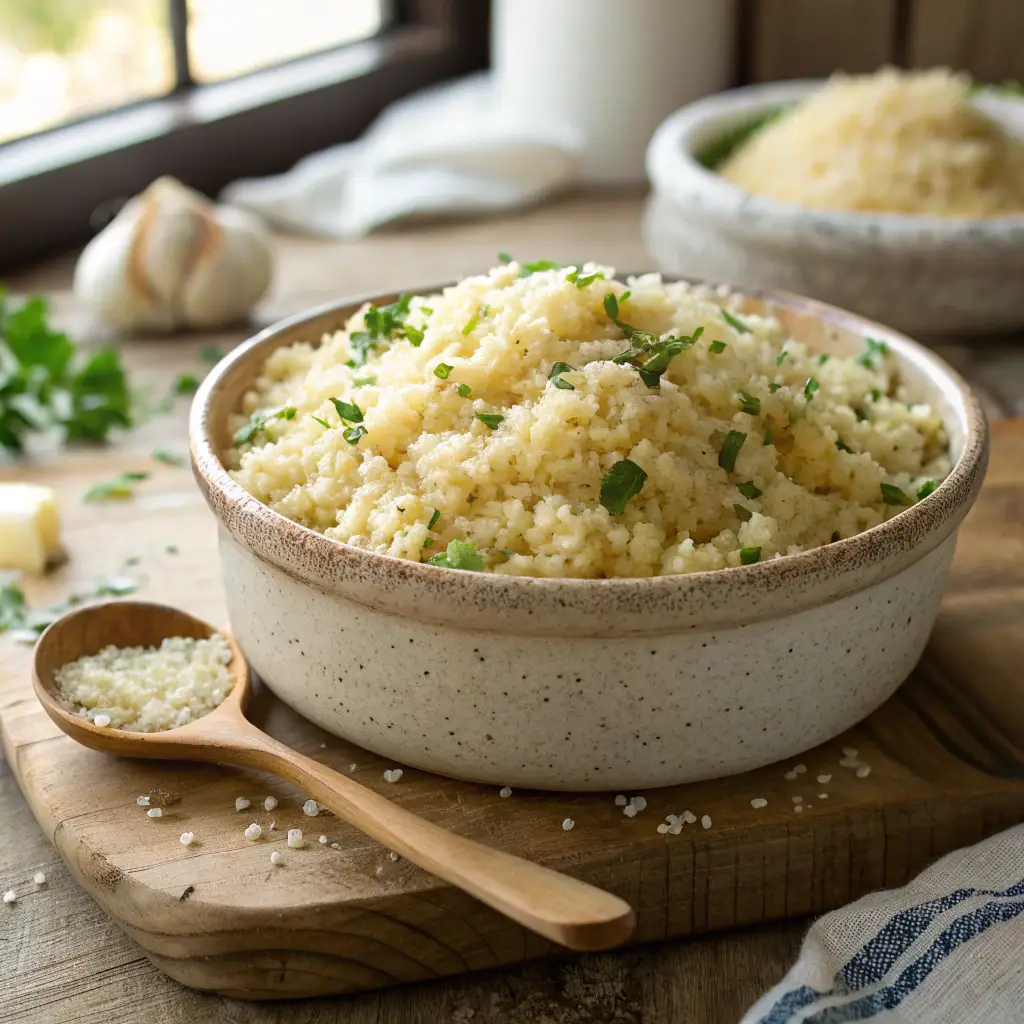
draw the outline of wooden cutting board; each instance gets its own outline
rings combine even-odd
[[[588,879],[627,898],[639,913],[638,942],[822,912],[875,888],[902,884],[930,860],[1024,818],[1024,419],[995,424],[992,466],[980,501],[963,529],[951,584],[930,649],[912,679],[862,726],[798,759],[808,770],[791,780],[785,763],[733,778],[646,793],[647,809],[629,820],[609,795],[574,796],[519,792],[503,800],[496,789],[451,781],[408,768],[397,785],[382,781],[388,762],[319,731],[265,693],[257,703],[253,718],[277,738],[341,770],[443,826]],[[389,853],[333,816],[304,817],[303,795],[272,778],[229,768],[121,761],[79,747],[57,731],[33,701],[28,675],[29,651],[0,638],[0,728],[7,757],[38,820],[80,883],[165,972],[187,985],[255,1000],[342,993],[508,964],[554,951],[551,945]],[[29,593],[37,601],[51,601],[118,571],[138,579],[141,594],[186,608],[215,622],[224,620],[213,523],[186,469],[154,464],[147,452],[169,429],[165,421],[107,453],[77,453],[17,475],[52,482],[62,493],[69,564]],[[96,508],[79,500],[90,483],[139,467],[153,471],[132,502]],[[666,814],[686,811],[711,816],[711,826],[687,825],[678,837],[656,833]],[[134,798],[155,790],[177,797],[159,820],[149,819]],[[854,747],[871,772],[864,778],[839,764],[845,747]],[[268,839],[251,844],[241,834],[253,819],[273,828]],[[310,842],[300,851],[285,848],[288,828],[301,828]],[[198,844],[185,849],[178,835],[193,831]],[[238,795],[253,801],[249,811],[235,812]],[[284,850],[284,866],[271,866],[270,852]],[[268,794],[280,801],[273,811],[262,810]]]

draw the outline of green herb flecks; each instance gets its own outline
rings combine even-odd
[[[311,415],[311,418],[326,429],[330,429],[331,427],[330,423],[325,419],[315,415]]]
[[[780,390],[784,385],[780,383],[774,382],[769,383],[769,392],[773,394]]]
[[[806,380],[803,391],[805,397],[808,403],[813,399],[814,395],[819,389],[820,385],[816,378],[811,377]]]
[[[737,397],[741,400],[741,408],[744,413],[756,416],[760,414],[761,410],[761,403],[759,398],[752,396],[745,390],[740,390]]]
[[[28,605],[20,588],[12,583],[0,585],[0,633],[10,630],[25,633],[24,639],[30,643],[52,623],[73,608],[106,598],[127,596],[138,590],[138,582],[126,576],[116,576],[99,582],[93,590],[83,593],[72,593],[63,601],[49,606],[33,607]]]
[[[742,320],[723,308],[721,311],[723,319],[731,326],[740,333],[751,333],[750,327]]]
[[[585,275],[580,275],[580,270],[578,267],[570,270],[566,277],[567,281],[576,284],[577,289],[582,290],[595,281],[605,279],[603,272],[598,271]]]
[[[882,390],[873,387],[869,393],[872,402],[878,402],[882,397]]]
[[[733,503],[733,507],[734,511],[738,518],[743,522],[751,521],[752,515],[751,511],[742,505]]]
[[[761,557],[761,547],[745,547],[740,549],[740,560],[742,565],[751,565],[759,562]]]
[[[842,441],[837,439],[835,443],[835,447],[839,450],[850,454],[854,454],[853,448],[851,448]]]
[[[621,320],[619,316],[619,302],[614,293],[609,292],[604,297],[603,304],[606,314],[623,332],[631,344],[626,350],[614,357],[612,361],[618,364],[628,364],[634,366],[646,386],[652,389],[660,388],[660,379],[675,357],[692,346],[703,334],[704,326],[697,327],[692,336],[670,336],[662,338],[652,332],[641,330]]]
[[[629,500],[641,491],[648,475],[640,466],[628,459],[623,459],[615,464],[603,478],[600,490],[600,503],[612,515],[622,515]]]
[[[773,437],[773,431],[770,426],[765,429],[763,442],[763,446],[768,446],[774,444]]]
[[[447,364],[442,362],[435,366],[433,373],[435,377],[443,380],[447,380],[453,368],[452,364]]]
[[[727,434],[720,449],[718,463],[720,467],[729,472],[734,471],[736,459],[746,439],[747,433],[731,430]]]
[[[295,407],[285,407],[270,413],[256,412],[251,415],[249,421],[237,430],[232,439],[236,447],[248,444],[254,444],[257,437],[262,434],[265,443],[273,443],[274,436],[268,425],[270,421],[278,419],[291,420],[295,418],[296,412]]]
[[[786,113],[794,104],[786,103],[763,112],[727,131],[698,154],[697,159],[703,167],[714,170],[720,166],[743,144],[751,137]]]
[[[478,553],[472,541],[452,540],[447,546],[445,552],[435,555],[428,560],[429,564],[445,568],[468,571],[484,571],[484,562],[482,556]]]
[[[215,365],[222,359],[224,354],[220,348],[216,346],[205,346],[198,351],[198,357],[201,362],[209,366]]]
[[[461,333],[466,336],[473,332],[479,324],[480,319],[488,314],[489,308],[488,304],[483,304],[477,310],[470,319],[463,327]]]
[[[721,354],[727,347],[727,343],[719,340],[710,342],[709,347],[709,351],[713,354]]]
[[[552,366],[547,378],[557,389],[574,390],[574,385],[563,379],[561,375],[567,372],[575,372],[575,368],[568,364],[562,361],[556,361]]]
[[[349,423],[362,423],[364,416],[363,412],[357,404],[347,402],[333,397],[328,400],[333,404],[341,419]]]
[[[842,539],[838,530],[831,533],[830,543],[834,543]]]
[[[185,456],[166,450],[158,449],[153,452],[151,457],[156,461],[173,466],[182,466],[186,464],[187,460]]]
[[[748,499],[753,500],[759,498],[763,492],[751,481],[747,481],[736,485],[741,494]]]
[[[519,278],[524,278],[542,272],[562,269],[562,265],[556,262],[544,259],[520,264]]]
[[[97,502],[111,499],[124,500],[133,497],[135,488],[138,483],[149,478],[150,474],[145,471],[127,471],[112,479],[91,486],[83,496],[83,502]]]
[[[353,354],[352,365],[359,367],[364,364],[372,351],[377,348],[382,340],[394,339],[408,337],[405,319],[409,315],[412,296],[408,293],[402,293],[396,301],[383,307],[378,307],[371,304],[364,314],[364,329],[351,332],[349,340],[351,350]],[[422,340],[422,332],[414,327],[413,332],[419,339],[415,344]]]
[[[471,393],[471,387],[464,383],[457,384],[456,391],[460,397],[467,398]]]
[[[174,380],[171,393],[178,396],[192,394],[198,389],[200,383],[199,379],[195,374],[189,373],[184,373],[178,375]]]
[[[927,479],[916,492],[917,500],[922,500],[927,497],[936,490],[937,482],[933,479]]]
[[[368,374],[363,376],[354,378],[352,383],[357,387],[370,386],[375,384],[377,380],[376,376],[372,374]]]
[[[475,418],[479,420],[492,430],[496,430],[503,421],[505,416],[498,414],[476,413]]]
[[[367,429],[364,425],[360,424],[359,425],[348,427],[343,431],[343,439],[351,445],[356,445],[360,439],[368,433]]]
[[[881,496],[884,503],[888,505],[908,505],[912,504],[910,498],[898,487],[894,485],[886,483],[880,483]]]
[[[822,366],[830,359],[830,355],[826,353],[822,353],[817,356],[816,361],[817,365]]]
[[[498,259],[500,263],[504,264],[508,264],[513,261],[513,257],[508,253],[503,251],[498,253]]]
[[[431,516],[427,526],[428,530],[433,530],[440,518],[441,514],[440,510],[435,508]]]
[[[884,360],[889,354],[889,348],[886,342],[875,339],[871,337],[865,337],[865,351],[856,357],[856,362],[861,365],[869,369],[876,369],[876,359]]]
[[[776,358],[775,361],[776,366],[781,366],[781,365],[789,353],[786,349],[782,349]]]

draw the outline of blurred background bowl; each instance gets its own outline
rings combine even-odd
[[[824,85],[819,80],[767,83],[728,91],[685,106],[661,123],[649,146],[646,165],[653,189],[643,218],[646,246],[664,273],[721,280],[737,285],[783,289],[843,307],[911,334],[930,335],[1006,330],[1024,326],[1024,215],[979,219],[822,211],[745,193],[700,162],[721,140]],[[1024,136],[1024,101],[987,92],[978,97],[977,104],[1015,133]]]

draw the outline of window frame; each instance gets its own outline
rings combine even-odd
[[[84,243],[97,228],[97,216],[112,203],[136,194],[161,175],[171,175],[212,196],[236,178],[281,173],[305,155],[360,135],[387,104],[428,84],[487,66],[490,5],[480,0],[391,0],[392,17],[382,32],[372,38],[295,59],[221,82],[196,85],[188,70],[187,48],[183,47],[185,0],[171,0],[170,9],[178,84],[168,96],[145,100],[0,145],[0,272],[21,266]]]

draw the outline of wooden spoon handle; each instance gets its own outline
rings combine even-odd
[[[599,950],[619,945],[630,937],[635,927],[635,913],[624,900],[579,880],[455,834],[421,818],[349,778],[285,746],[247,722],[242,738],[234,731],[239,743],[221,746],[221,759],[270,772],[286,779],[345,820],[415,864],[467,892],[512,919],[555,942],[574,950]]]

